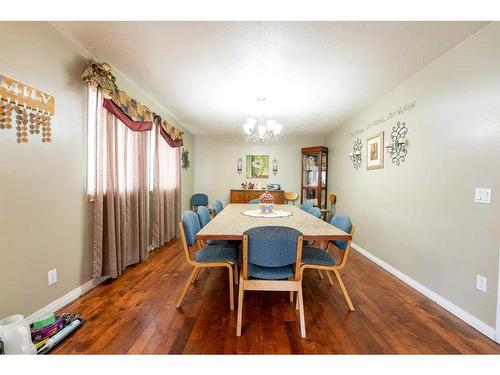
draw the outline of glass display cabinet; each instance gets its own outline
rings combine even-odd
[[[321,209],[327,209],[327,184],[328,162],[328,148],[323,146],[312,147],[302,148],[302,170],[301,203],[310,202],[315,206]]]

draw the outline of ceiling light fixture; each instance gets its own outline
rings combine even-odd
[[[279,140],[279,135],[283,126],[275,120],[265,120],[262,109],[260,116],[257,120],[251,118],[246,120],[246,122],[243,126],[244,131],[246,136],[245,140],[248,142],[257,142],[261,143],[277,141]],[[261,108],[265,102],[265,98],[257,98],[258,103]]]

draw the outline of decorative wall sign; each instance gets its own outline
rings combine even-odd
[[[400,106],[396,109],[390,112],[386,115],[378,118],[367,124],[365,128],[356,129],[351,133],[351,137],[354,137],[374,127],[381,125],[397,116],[399,116],[413,110],[416,106],[416,101],[414,101]]]
[[[393,128],[391,134],[391,139],[392,143],[386,143],[385,147],[390,155],[393,163],[400,166],[400,162],[404,162],[407,152],[408,139],[406,138],[408,131],[407,127],[405,122],[398,121],[396,125]]]
[[[182,168],[185,170],[188,170],[190,166],[189,156],[189,152],[187,149],[183,148],[181,155],[182,164]]]
[[[28,134],[35,135],[42,134],[42,142],[46,143],[50,143],[52,138],[51,129],[51,117],[54,113],[54,97],[36,89],[30,87],[5,76],[0,75],[0,129],[12,129],[12,118],[15,114],[17,142],[21,144],[28,143]]]
[[[246,178],[269,178],[269,155],[246,155]]]
[[[367,139],[367,170],[383,168],[384,162],[384,155],[383,151],[384,139],[384,133],[382,132],[378,134],[371,137]]]
[[[31,87],[0,74],[0,99],[13,103],[22,107],[31,109],[50,116],[54,115],[54,97],[39,90]]]
[[[353,166],[356,170],[361,166],[362,160],[362,143],[360,139],[358,138],[354,143],[353,148],[353,152],[350,153],[349,156],[352,160],[353,164]]]

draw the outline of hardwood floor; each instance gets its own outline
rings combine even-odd
[[[105,282],[62,310],[80,314],[87,320],[82,327],[52,352],[56,354],[99,353],[103,354],[148,353],[169,354],[192,353],[216,354],[220,353],[313,354],[359,353],[368,354],[391,353],[427,354],[453,353],[500,353],[500,346],[487,338],[433,302],[409,287],[353,250],[346,269],[342,274],[356,309],[353,313],[349,311],[338,285],[330,286],[327,280],[320,280],[316,271],[308,270],[303,281],[307,339],[300,338],[298,315],[286,292],[246,292],[245,297],[242,337],[236,338],[236,310],[229,311],[227,269],[202,270],[199,279],[188,292],[181,310],[175,309],[175,302],[191,270],[185,259],[179,241],[173,241],[162,248],[152,253],[146,262],[130,268],[118,280]]]

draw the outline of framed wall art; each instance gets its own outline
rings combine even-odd
[[[269,178],[269,155],[246,155],[246,178]]]
[[[377,169],[383,168],[384,164],[384,152],[383,154],[384,146],[384,133],[382,132],[367,139],[367,144],[366,151],[367,149],[367,154],[366,161],[368,170]]]

